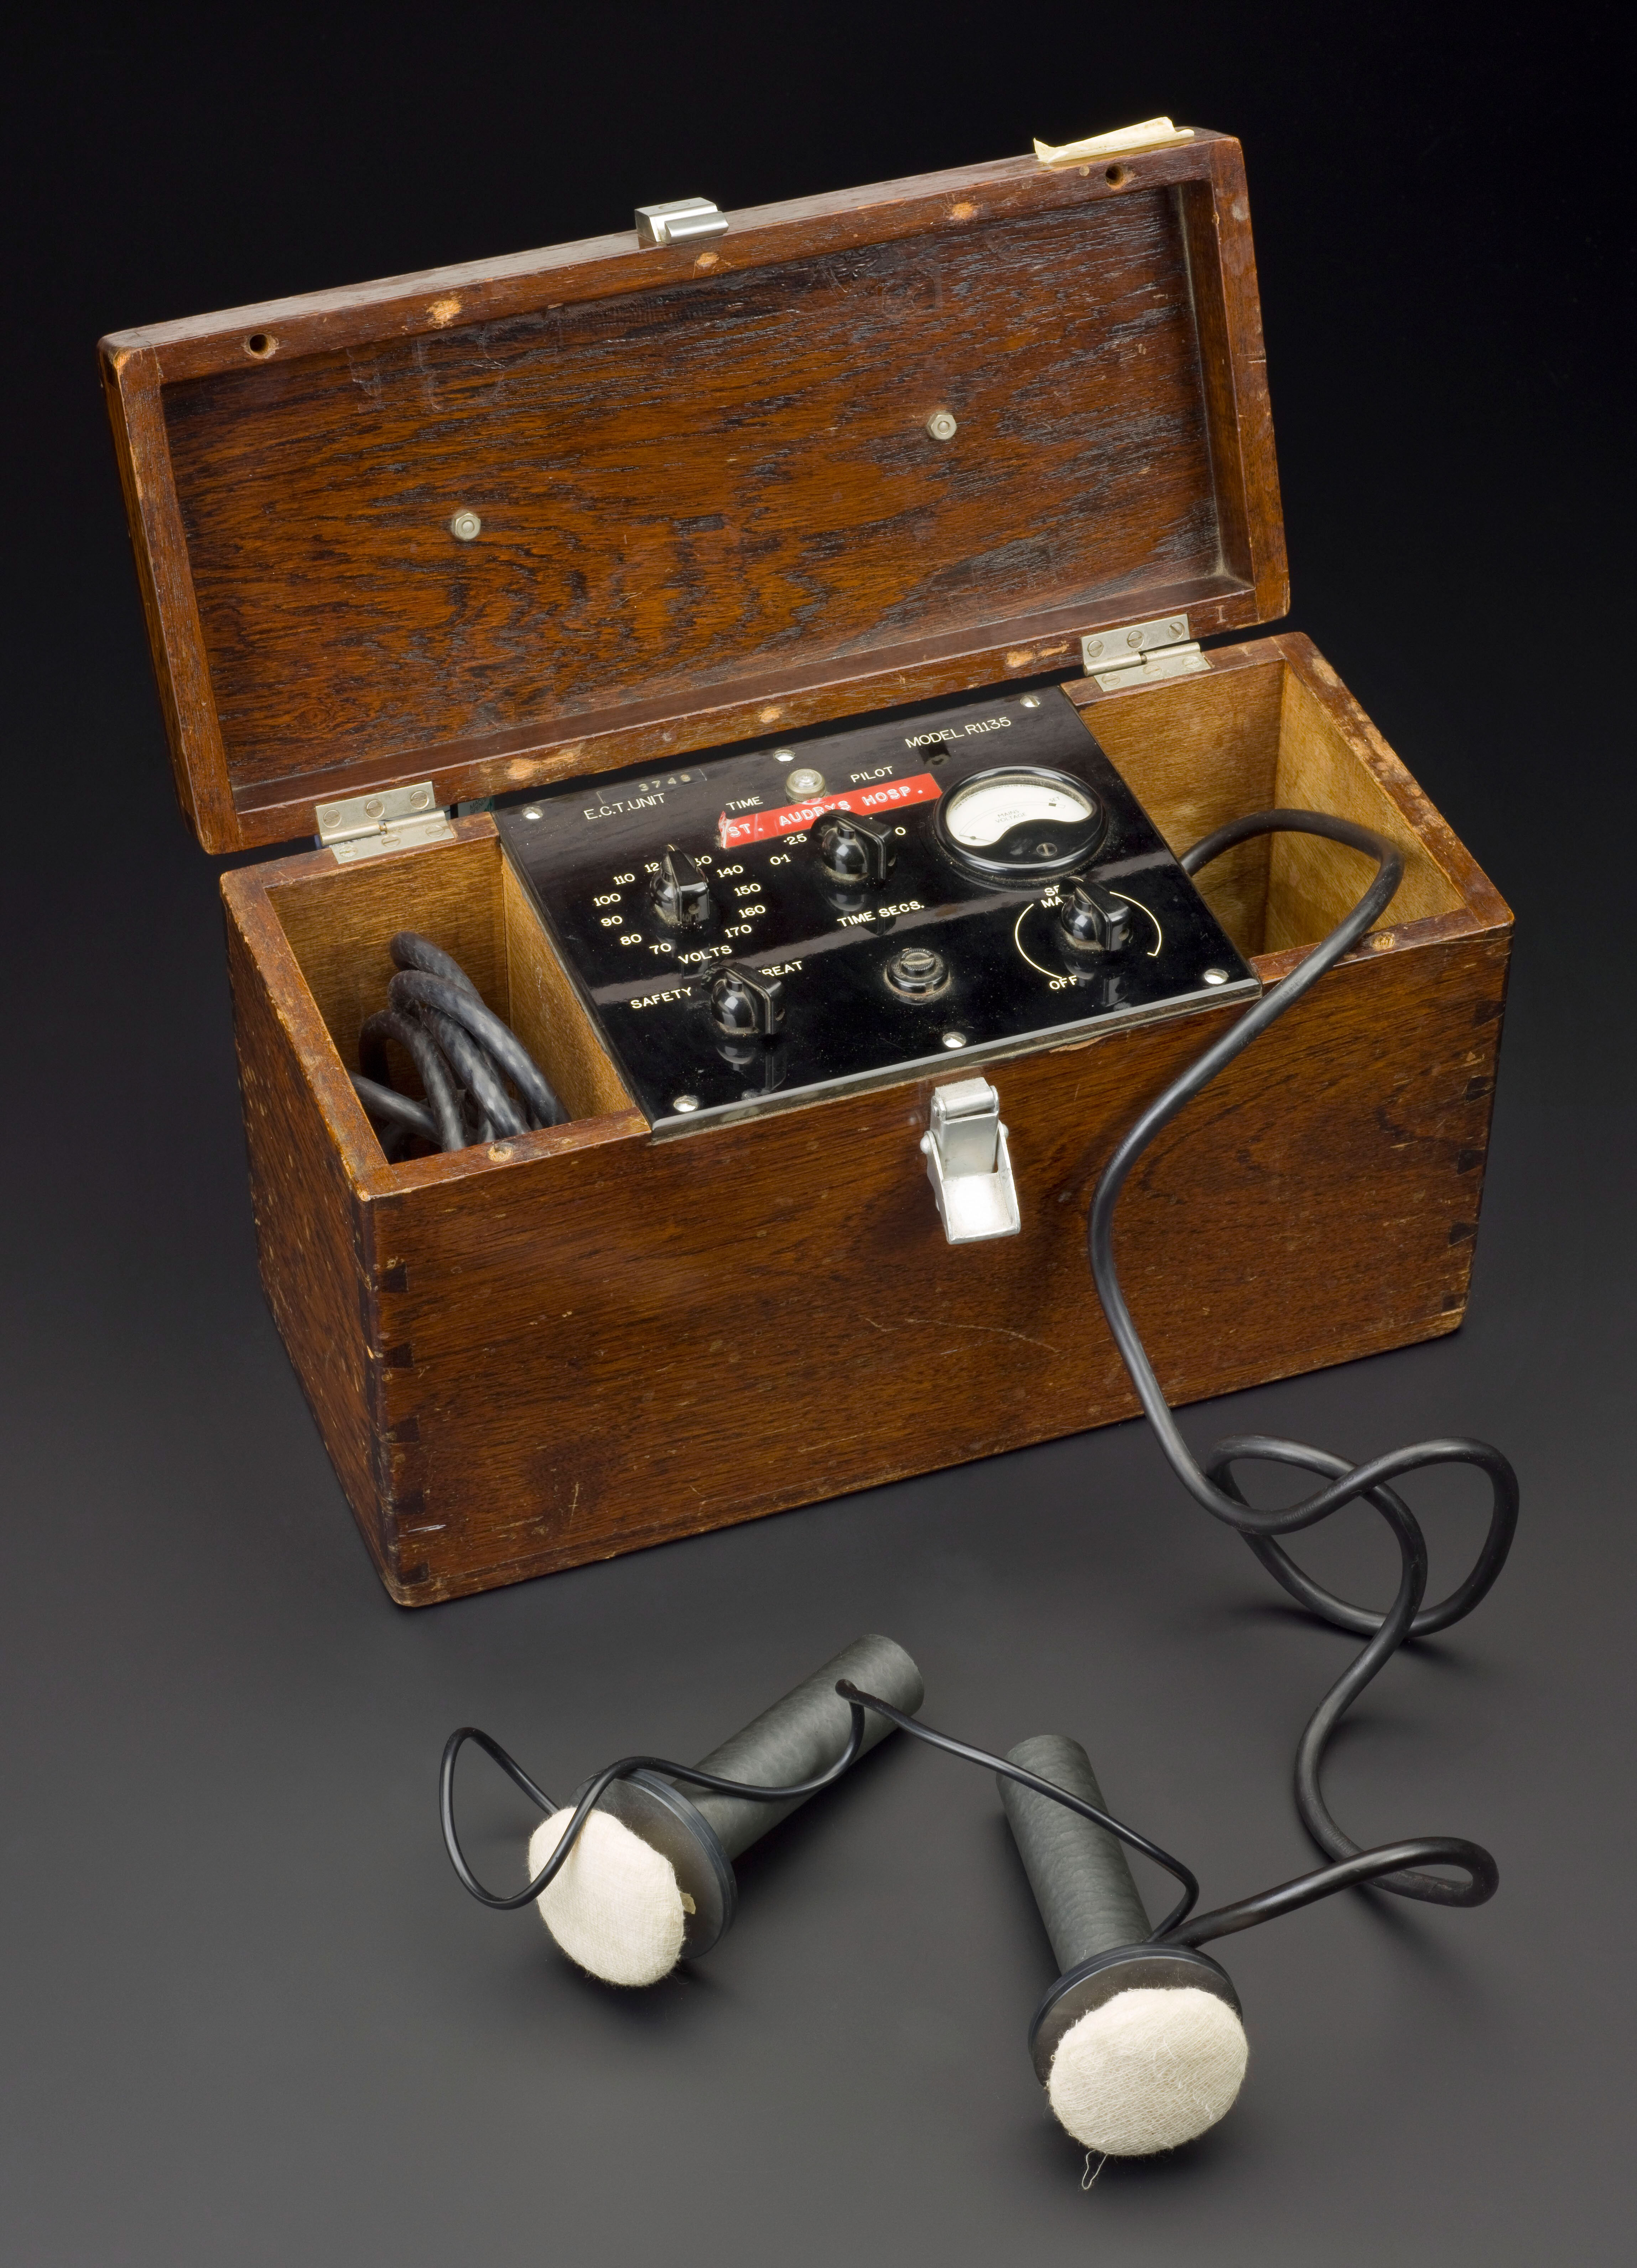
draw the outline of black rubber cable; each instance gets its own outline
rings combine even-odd
[[[1477,1440],[1443,1439],[1411,1445],[1355,1465],[1325,1450],[1276,1436],[1230,1436],[1215,1445],[1203,1466],[1194,1460],[1164,1397],[1125,1302],[1112,1255],[1114,1208],[1134,1164],[1166,1125],[1363,936],[1390,903],[1402,874],[1402,860],[1391,843],[1360,826],[1324,814],[1275,809],[1234,821],[1202,840],[1180,862],[1191,875],[1242,841],[1274,832],[1300,832],[1339,841],[1376,860],[1378,873],[1351,912],[1281,983],[1268,991],[1138,1116],[1104,1169],[1089,1215],[1088,1248],[1093,1276],[1116,1344],[1171,1467],[1198,1503],[1238,1532],[1289,1594],[1336,1626],[1369,1637],[1366,1646],[1320,1703],[1303,1734],[1296,1758],[1296,1800],[1304,1825],[1318,1847],[1340,1865],[1210,1916],[1219,1934],[1290,1907],[1347,1882],[1369,1879],[1397,1895],[1438,1904],[1472,1906],[1492,1896],[1498,1879],[1493,1859],[1478,1845],[1436,1837],[1394,1845],[1390,1865],[1381,1851],[1365,1852],[1337,1825],[1324,1800],[1319,1777],[1325,1748],[1341,1715],[1406,1639],[1445,1628],[1472,1611],[1501,1572],[1515,1529],[1519,1494],[1514,1469],[1498,1449]],[[1391,1528],[1400,1552],[1401,1577],[1398,1597],[1384,1615],[1339,1598],[1298,1568],[1274,1538],[1310,1527],[1357,1499],[1369,1503]],[[1421,1528],[1391,1484],[1421,1469],[1456,1462],[1481,1469],[1490,1482],[1492,1506],[1486,1539],[1468,1575],[1436,1606],[1422,1609],[1428,1563]],[[1330,1484],[1291,1507],[1264,1513],[1246,1504],[1232,1475],[1235,1464],[1255,1460],[1293,1465],[1328,1477]],[[1407,1869],[1415,1861],[1458,1864],[1470,1876],[1465,1884]]]
[[[350,1083],[372,1120],[415,1135],[435,1147],[439,1144],[438,1129],[427,1105],[361,1074],[350,1074]]]
[[[448,979],[416,969],[401,970],[389,982],[388,997],[393,1007],[401,1010],[437,1009],[455,1020],[482,1045],[497,1066],[511,1082],[546,1127],[562,1123],[567,1115],[551,1086],[512,1031],[473,993]]]
[[[454,1073],[488,1123],[489,1132],[473,1138],[487,1140],[495,1135],[515,1136],[529,1130],[525,1116],[508,1094],[488,1054],[464,1027],[437,1009],[423,1006],[420,1015]]]
[[[1058,1802],[1108,1831],[1168,1871],[1182,1887],[1183,1896],[1155,1933],[1156,1937],[1182,1925],[1198,1900],[1198,1881],[1185,1864],[1125,1823],[1077,1795],[1012,1762],[943,1734],[844,1679],[837,1682],[836,1692],[853,1707],[863,1705],[925,1743],[1010,1779],[1027,1789]]]
[[[476,986],[451,955],[416,932],[400,931],[391,939],[388,950],[397,972],[389,983],[389,1008],[367,1020],[359,1039],[362,1075],[352,1082],[367,1110],[392,1137],[415,1136],[446,1152],[561,1123],[566,1116],[552,1088],[515,1034],[485,1005]],[[397,1094],[391,1086],[385,1042],[395,1039],[411,1053],[426,1094],[425,1108]]]
[[[1335,1863],[1192,1918],[1193,1877],[1176,1861],[1122,1822],[1003,1759],[940,1734],[844,1681],[836,1689],[848,1702],[862,1702],[920,1739],[1061,1802],[1158,1861],[1191,1891],[1149,1940],[1193,1948],[1272,1919],[1349,1888],[1369,1884],[1423,1902],[1472,1907],[1494,1895],[1499,1872],[1489,1852],[1465,1838],[1419,1837],[1364,1851],[1338,1827],[1324,1801],[1319,1778],[1325,1749],[1344,1711],[1406,1640],[1448,1627],[1476,1607],[1501,1571],[1516,1526],[1518,1486],[1510,1462],[1492,1445],[1463,1439],[1415,1444],[1355,1467],[1330,1452],[1270,1435],[1231,1436],[1216,1444],[1201,1469],[1182,1438],[1123,1299],[1112,1250],[1113,1211],[1134,1165],[1161,1130],[1371,928],[1395,895],[1404,871],[1398,851],[1382,836],[1329,814],[1277,809],[1236,821],[1201,841],[1180,862],[1191,875],[1239,843],[1270,832],[1304,832],[1340,842],[1376,860],[1377,873],[1353,910],[1290,974],[1189,1065],[1143,1112],[1118,1145],[1098,1182],[1087,1223],[1093,1278],[1117,1345],[1171,1467],[1199,1503],[1235,1528],[1290,1594],[1323,1617],[1369,1641],[1313,1712],[1298,1749],[1296,1778],[1297,1808],[1311,1837]],[[1384,1615],[1338,1598],[1299,1568],[1275,1540],[1362,1498],[1385,1519],[1400,1550],[1401,1576],[1397,1599]],[[1428,1563],[1421,1528],[1390,1483],[1418,1469],[1450,1462],[1471,1463],[1490,1478],[1493,1510],[1484,1542],[1469,1573],[1440,1603],[1422,1609]],[[1243,1500],[1231,1475],[1234,1464],[1257,1458],[1327,1475],[1332,1484],[1282,1512],[1256,1513]],[[1467,1877],[1464,1884],[1419,1871],[1430,1864],[1459,1867]]]
[[[479,1884],[462,1853],[453,1820],[453,1765],[466,1742],[475,1741],[548,1816],[558,1808],[497,1743],[476,1727],[460,1727],[445,1745],[440,1775],[440,1813],[448,1854],[463,1885],[488,1907],[511,1911],[539,1896],[565,1862],[591,1809],[612,1782],[643,1769],[720,1792],[771,1802],[802,1799],[833,1783],[857,1755],[867,1707],[921,1741],[1063,1804],[1170,1871],[1185,1894],[1149,1940],[1195,1948],[1365,1883],[1425,1902],[1472,1907],[1494,1896],[1499,1874],[1491,1853],[1463,1837],[1422,1837],[1362,1850],[1331,1817],[1319,1785],[1324,1751],[1342,1714],[1403,1643],[1461,1620],[1486,1594],[1504,1565],[1516,1521],[1518,1488],[1511,1463],[1490,1444],[1459,1438],[1420,1442],[1354,1466],[1331,1452],[1272,1435],[1227,1436],[1200,1466],[1184,1441],[1126,1306],[1112,1251],[1113,1211],[1134,1165],[1164,1128],[1366,933],[1391,902],[1402,877],[1402,858],[1383,836],[1329,814],[1274,809],[1230,823],[1195,845],[1180,862],[1191,875],[1239,843],[1270,832],[1302,832],[1340,842],[1376,861],[1376,875],[1348,916],[1276,987],[1269,990],[1146,1108],[1115,1148],[1095,1191],[1086,1232],[1092,1273],[1113,1337],[1169,1462],[1197,1502],[1236,1529],[1288,1592],[1316,1614],[1369,1641],[1318,1706],[1298,1747],[1295,1794],[1304,1826],[1334,1863],[1201,1915],[1193,1915],[1198,1887],[1191,1870],[1130,1826],[1006,1759],[951,1739],[842,1679],[835,1690],[849,1706],[852,1725],[844,1755],[822,1776],[798,1787],[764,1788],[728,1781],[661,1759],[635,1756],[609,1766],[588,1785],[547,1867],[520,1892],[503,1898]],[[1337,1597],[1299,1568],[1275,1540],[1362,1499],[1385,1520],[1399,1548],[1402,1578],[1394,1604],[1383,1615]],[[1391,1484],[1410,1473],[1442,1463],[1469,1463],[1489,1477],[1493,1508],[1484,1543],[1467,1576],[1435,1607],[1422,1609],[1428,1563],[1421,1528]],[[1232,1467],[1250,1460],[1279,1462],[1328,1476],[1332,1484],[1284,1511],[1256,1512],[1238,1492]],[[1460,1867],[1464,1884],[1419,1871],[1429,1864]]]
[[[366,1076],[379,1085],[390,1085],[385,1056],[385,1041],[395,1040],[411,1055],[420,1077],[442,1150],[451,1151],[466,1147],[469,1138],[462,1125],[458,1094],[449,1071],[431,1036],[418,1019],[394,1007],[379,1012],[367,1019],[359,1034],[360,1064]]]
[[[1493,1860],[1481,1847],[1459,1838],[1420,1837],[1369,1851],[1190,1919],[1198,1894],[1197,1880],[1184,1864],[1128,1825],[1075,1793],[1002,1757],[937,1732],[844,1679],[835,1690],[850,1705],[858,1702],[927,1744],[1006,1778],[1072,1810],[1158,1863],[1184,1885],[1184,1898],[1151,1933],[1149,1941],[1195,1947],[1268,1920],[1351,1887],[1374,1881],[1413,1862],[1460,1865],[1487,1887],[1464,1902],[1476,1904],[1493,1894],[1497,1880]]]
[[[417,932],[400,931],[389,940],[388,954],[398,969],[417,969],[439,976],[459,986],[474,998],[481,998],[477,988],[455,958]]]
[[[565,1863],[590,1815],[610,1784],[642,1770],[716,1793],[767,1802],[800,1801],[830,1786],[842,1776],[859,1756],[865,1720],[863,1703],[849,1698],[849,1729],[847,1742],[836,1761],[821,1774],[806,1782],[782,1786],[761,1786],[724,1778],[694,1767],[650,1756],[628,1756],[604,1769],[589,1783],[576,1803],[574,1815],[547,1866],[523,1890],[506,1896],[490,1891],[475,1879],[460,1845],[453,1816],[454,1766],[461,1749],[469,1741],[480,1746],[547,1816],[560,1809],[499,1744],[479,1728],[465,1726],[450,1735],[442,1756],[439,1789],[440,1816],[446,1848],[458,1877],[467,1890],[484,1905],[501,1911],[518,1909],[540,1896]],[[895,1713],[885,1705],[872,1704],[891,1716]]]

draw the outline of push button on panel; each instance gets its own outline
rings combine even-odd
[[[891,988],[903,998],[918,1000],[934,998],[946,990],[950,980],[949,965],[943,955],[927,946],[906,946],[888,961],[885,971],[886,980]]]

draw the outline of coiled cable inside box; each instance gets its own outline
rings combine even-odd
[[[415,1139],[444,1153],[563,1123],[569,1115],[532,1056],[510,1028],[484,1004],[476,986],[454,958],[419,933],[404,930],[390,939],[389,951],[397,972],[388,983],[388,1006],[367,1019],[359,1035],[360,1071],[350,1080],[391,1160]],[[422,1102],[400,1093],[391,1083],[387,1042],[400,1046],[412,1060],[424,1092]]]

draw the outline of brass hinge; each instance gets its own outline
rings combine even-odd
[[[348,863],[455,837],[448,815],[437,805],[431,783],[406,786],[385,788],[348,799],[319,804],[316,809],[319,845],[333,850],[339,863]]]
[[[1190,640],[1187,615],[1179,614],[1141,623],[1086,634],[1081,640],[1083,668],[1104,691],[1208,669],[1211,665],[1195,640]]]

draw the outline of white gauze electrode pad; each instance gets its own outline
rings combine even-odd
[[[615,1818],[595,1809],[589,1816],[564,1866],[536,1901],[547,1930],[564,1953],[591,1974],[615,1985],[644,1986],[658,1982],[677,1964],[682,1948],[686,1919],[681,1892],[672,1863]],[[574,1814],[567,1807],[544,1820],[529,1843],[528,1864],[532,1875],[545,1867]]]
[[[1224,1999],[1199,1988],[1127,1989],[1079,2019],[1062,2037],[1051,2064],[1047,2090],[1052,2110],[1068,2132],[1088,2148],[1115,2156],[1143,2155],[1177,2146],[1202,2134],[1225,2114],[1238,2095],[1248,2060],[1248,2045],[1240,2019]]]

